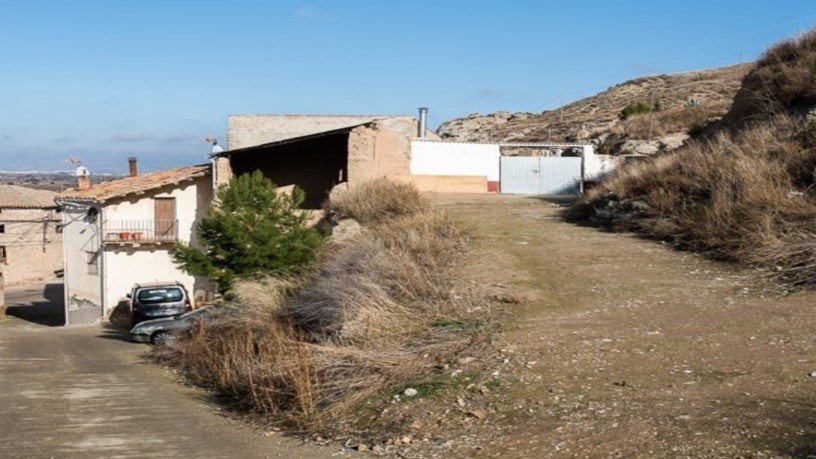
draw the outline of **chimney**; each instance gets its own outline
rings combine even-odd
[[[91,187],[90,176],[88,169],[83,166],[79,166],[76,170],[76,175],[78,183],[78,190],[82,191],[83,190],[87,190]]]
[[[419,107],[418,110],[419,110],[418,137],[421,138],[426,138],[427,121],[428,107]]]
[[[137,167],[137,158],[135,157],[130,157],[128,158],[129,170],[129,174],[132,178],[133,177],[137,176],[138,172]]]

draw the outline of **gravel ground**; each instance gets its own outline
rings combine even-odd
[[[475,365],[483,376],[461,390],[431,403],[416,402],[406,413],[414,418],[412,444],[387,447],[405,457],[544,457],[797,458],[816,457],[816,315],[813,292],[785,293],[764,282],[759,273],[709,261],[695,255],[676,251],[660,243],[568,224],[558,219],[560,204],[539,199],[502,196],[433,196],[434,204],[459,216],[475,228],[478,246],[465,276],[515,300],[505,302],[508,315],[491,353],[476,356],[478,362],[453,366],[453,372]]]

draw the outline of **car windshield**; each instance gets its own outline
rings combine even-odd
[[[181,289],[176,287],[171,287],[169,288],[147,288],[139,290],[137,297],[138,301],[143,304],[153,304],[175,302],[183,301],[183,293]]]

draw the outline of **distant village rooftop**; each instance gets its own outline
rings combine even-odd
[[[4,184],[6,185],[0,185],[0,209],[4,208],[9,209],[45,209],[58,207],[53,199],[58,195],[53,191],[33,189],[21,186]]]

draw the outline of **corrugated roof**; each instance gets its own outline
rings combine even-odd
[[[133,177],[128,176],[123,178],[93,185],[87,190],[70,189],[59,194],[56,199],[63,200],[77,199],[94,200],[101,202],[114,198],[121,197],[131,194],[139,194],[164,186],[176,184],[210,174],[210,164],[188,166],[145,173],[141,173]]]
[[[4,184],[0,186],[0,208],[37,209],[57,207],[53,199],[57,196],[56,192],[45,190],[34,189],[21,186]]]

